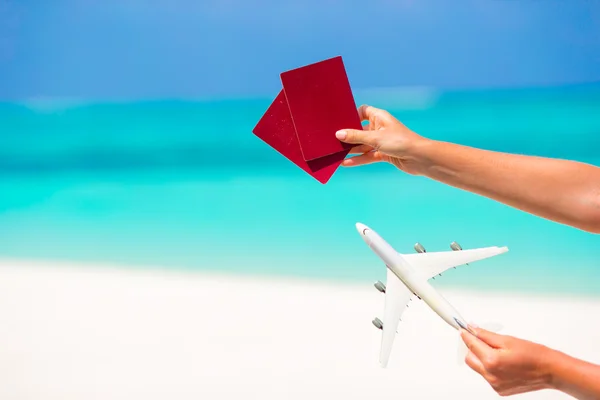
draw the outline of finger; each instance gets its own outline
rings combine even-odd
[[[375,118],[374,117],[382,113],[383,110],[381,110],[371,106],[363,104],[358,109],[358,113],[361,120],[362,121],[369,120],[367,121],[371,121]]]
[[[359,146],[355,146],[350,149],[349,154],[364,154],[374,149],[370,146],[366,145],[357,145]]]
[[[486,330],[482,328],[477,328],[471,327],[476,334],[479,339],[487,344],[492,347],[497,349],[499,348],[503,348],[505,343],[505,336]]]
[[[482,359],[486,357],[493,349],[484,342],[480,340],[475,336],[468,332],[462,329],[461,333],[461,337],[467,346],[470,351],[474,353],[477,358]]]
[[[382,109],[377,108],[367,105],[361,105],[358,109],[358,113],[361,121],[367,120],[371,122],[378,120],[386,122],[390,122],[394,118],[390,113]]]
[[[342,163],[342,166],[351,167],[363,165],[370,164],[382,161],[382,156],[380,152],[376,151],[372,151],[362,155],[349,158],[345,159]]]
[[[357,110],[358,112],[359,117],[361,121],[369,121],[369,115],[372,115],[372,111],[373,107],[372,107],[365,104],[359,106]]]
[[[378,131],[369,131],[349,129],[340,130],[341,131],[336,132],[336,138],[341,141],[346,143],[359,144],[365,144],[370,146],[375,147],[379,137]]]
[[[475,354],[469,351],[466,356],[465,359],[465,363],[473,370],[483,376],[486,371],[481,362],[475,355]]]

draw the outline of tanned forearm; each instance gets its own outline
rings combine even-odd
[[[484,196],[541,217],[591,232],[600,233],[600,168],[579,162],[503,153],[477,149],[455,144],[437,141],[425,141],[414,148],[414,157],[419,165],[421,174],[437,181]]]
[[[595,400],[600,399],[600,366],[583,361],[557,351],[553,351],[553,355],[549,360],[548,370],[550,371],[551,380],[550,387],[555,389],[581,400]]]

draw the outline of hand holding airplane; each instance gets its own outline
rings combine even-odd
[[[356,228],[363,239],[368,245],[383,261],[387,268],[387,276],[386,285],[378,281],[374,286],[385,295],[384,320],[374,319],[373,323],[377,328],[382,330],[382,338],[379,361],[382,367],[387,366],[400,319],[409,302],[414,296],[422,300],[448,324],[458,330],[467,330],[473,334],[464,319],[452,305],[430,284],[429,280],[451,268],[508,252],[508,247],[488,247],[475,249],[463,250],[458,243],[452,242],[451,251],[441,252],[427,252],[423,246],[418,243],[414,246],[418,254],[401,254],[397,252],[373,230],[358,222]]]

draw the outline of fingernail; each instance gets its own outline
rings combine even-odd
[[[470,322],[467,324],[471,327],[476,329],[480,327],[476,324],[471,322]]]
[[[336,132],[336,137],[341,140],[345,139],[347,135],[346,131],[342,130]]]
[[[476,324],[468,323],[468,328],[471,333],[477,337],[478,336],[477,333],[478,326]]]

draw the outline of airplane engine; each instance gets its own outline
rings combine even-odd
[[[419,243],[416,243],[414,246],[415,251],[419,253],[426,253],[426,251],[423,245]]]
[[[458,251],[462,250],[462,247],[456,242],[454,241],[450,244],[450,248],[454,251]]]
[[[384,293],[385,293],[386,289],[386,287],[381,281],[377,281],[374,285],[374,286],[379,292]]]
[[[384,329],[383,328],[383,324],[382,321],[378,318],[375,318],[372,322],[375,327],[380,330]]]

